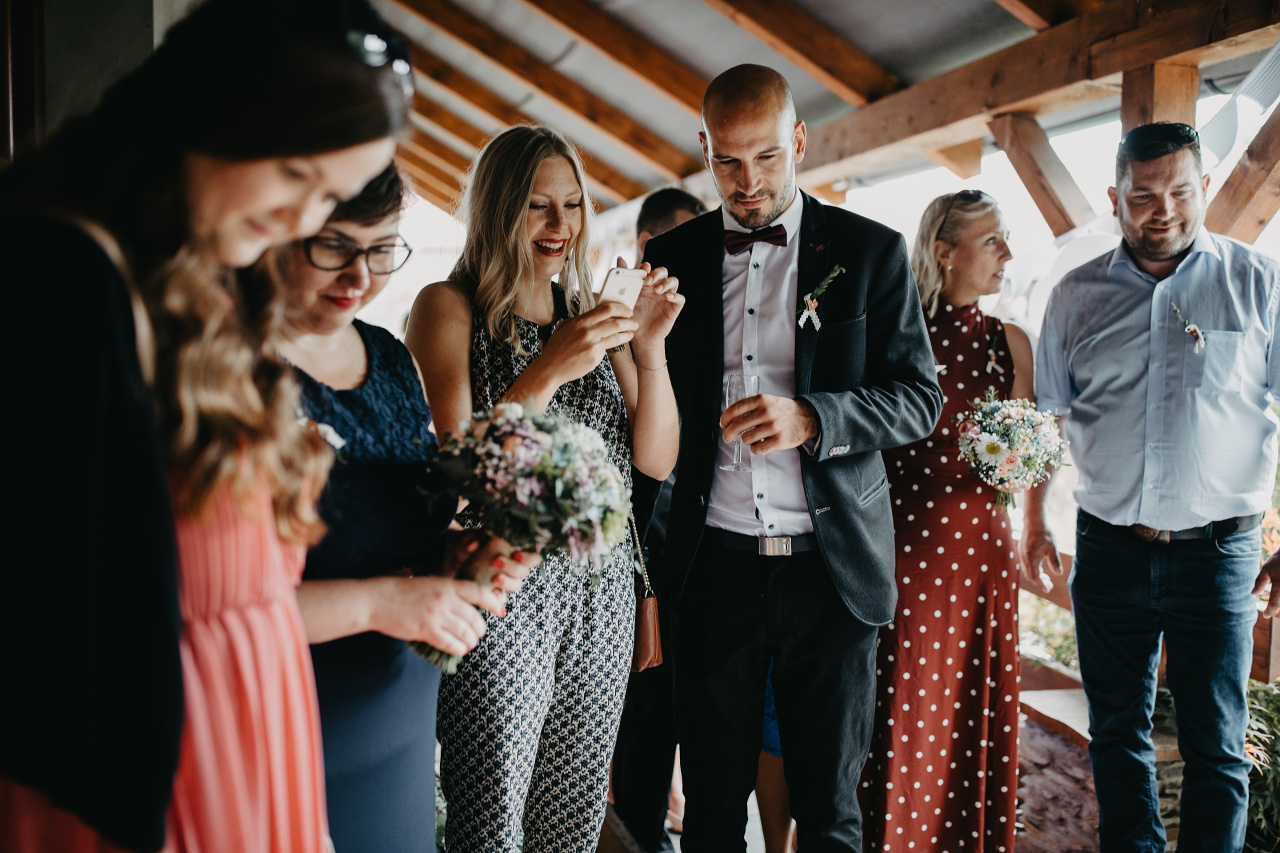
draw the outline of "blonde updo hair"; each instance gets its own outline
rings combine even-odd
[[[943,264],[935,257],[934,245],[939,240],[954,246],[966,223],[982,217],[999,207],[996,200],[985,192],[970,190],[941,195],[930,202],[922,216],[911,253],[911,266],[919,291],[922,306],[927,317],[935,315],[945,277]]]
[[[460,257],[449,277],[472,292],[490,336],[511,346],[517,352],[522,352],[515,313],[520,287],[533,287],[533,256],[527,233],[527,219],[534,181],[540,164],[553,157],[562,157],[571,164],[582,195],[582,226],[568,249],[558,284],[565,294],[569,315],[577,315],[594,307],[588,251],[592,204],[585,185],[583,164],[575,147],[558,131],[546,126],[516,125],[489,141],[473,164],[467,179],[461,214],[466,224],[466,240]]]

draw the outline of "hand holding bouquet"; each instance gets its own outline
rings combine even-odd
[[[974,409],[957,417],[959,425],[958,451],[983,481],[1000,491],[996,499],[996,508],[1013,508],[1016,504],[1012,493],[1026,490],[1047,479],[1047,467],[1060,465],[1066,447],[1053,416],[1037,411],[1034,403],[1026,399],[996,400],[994,390],[988,390],[984,400],[973,400]]]
[[[480,526],[518,549],[537,552],[566,551],[582,573],[599,566],[601,557],[625,538],[628,528],[630,494],[599,433],[556,412],[527,415],[519,404],[502,404],[461,424],[456,432],[443,446],[431,468],[437,491],[466,499]],[[411,643],[415,650],[449,673],[455,672],[459,659],[422,643]]]

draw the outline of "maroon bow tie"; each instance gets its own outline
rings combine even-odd
[[[749,232],[742,232],[734,230],[725,230],[723,239],[726,251],[735,255],[750,248],[754,242],[764,242],[779,246],[785,246],[787,242],[787,235],[784,226],[779,225],[769,227]]]

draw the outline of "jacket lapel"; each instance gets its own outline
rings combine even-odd
[[[795,322],[806,308],[805,296],[811,293],[825,277],[830,269],[832,252],[825,230],[825,214],[821,203],[806,194],[800,193],[804,206],[799,237],[802,241],[799,247],[798,266],[798,283]],[[803,327],[796,328],[795,347],[795,372],[797,396],[810,393],[810,382],[818,335],[816,325],[810,318]]]

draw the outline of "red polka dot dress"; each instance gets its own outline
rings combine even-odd
[[[944,401],[943,414],[929,438],[885,454],[894,516],[899,603],[894,622],[881,631],[878,659],[878,688],[875,733],[860,787],[867,851],[927,851],[937,853],[1013,852],[1017,772],[1019,651],[1018,646],[1016,561],[1007,512],[994,508],[995,491],[975,476],[957,454],[955,417],[991,388],[1007,399],[1014,376],[1001,321],[982,315],[976,305],[956,308],[942,303],[928,325]]]

